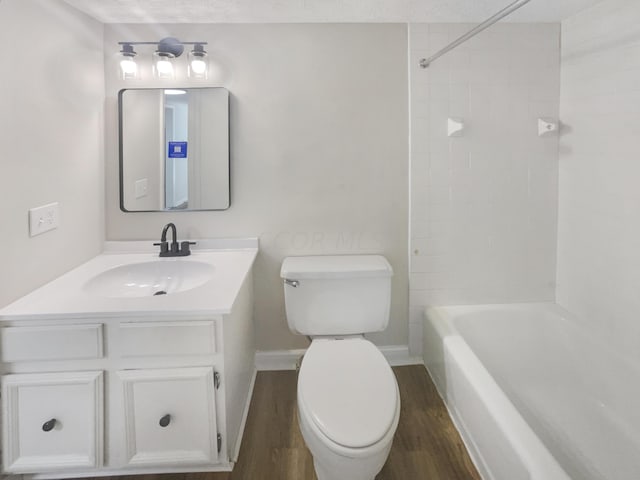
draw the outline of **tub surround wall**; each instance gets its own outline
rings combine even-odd
[[[103,106],[104,97],[103,48],[103,25],[58,0],[3,0],[0,4],[0,44],[2,48],[0,103],[1,161],[0,190],[2,197],[0,204],[1,237],[0,260],[2,271],[0,278],[0,308],[99,253],[104,237]],[[35,237],[29,238],[28,209],[59,201],[60,209],[60,228]]]
[[[537,117],[558,118],[560,31],[558,24],[498,24],[436,61],[427,70],[419,67],[419,59],[430,55],[475,26],[462,24],[410,24],[411,125],[411,187],[410,346],[415,355],[421,350],[422,314],[426,305],[554,301],[556,256],[558,136],[538,137]],[[461,117],[467,126],[461,137],[448,138],[447,117]]]
[[[559,303],[586,321],[617,348],[638,358],[640,299],[638,292],[640,288],[640,189],[637,182],[640,177],[640,108],[640,56],[640,4],[634,0],[608,0],[562,22],[562,69],[561,118],[564,125],[561,141],[559,181],[560,185],[558,246],[557,297]]]
[[[105,29],[106,101],[107,236],[108,240],[157,238],[164,223],[174,221],[182,238],[260,236],[260,253],[254,268],[256,336],[259,350],[291,349],[306,346],[307,340],[290,334],[285,317],[282,281],[279,276],[280,262],[287,255],[380,253],[388,258],[394,269],[391,321],[387,331],[370,337],[381,345],[407,345],[408,260],[406,255],[408,224],[408,137],[407,26],[398,24],[199,25],[106,25]],[[122,213],[118,207],[117,90],[129,87],[188,86],[225,86],[230,92],[231,208],[221,212],[159,213]],[[213,74],[208,82],[187,82],[182,71],[174,82],[161,84],[148,77],[127,84],[119,79],[116,60],[117,41],[156,40],[170,35],[185,40],[207,40]],[[151,50],[138,54],[147,70]]]

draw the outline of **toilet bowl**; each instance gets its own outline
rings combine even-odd
[[[373,480],[386,461],[399,420],[400,400],[396,379],[388,363],[376,346],[362,337],[366,333],[384,331],[389,321],[392,269],[385,257],[378,255],[336,255],[322,256],[287,257],[282,264],[281,275],[283,279],[287,320],[290,330],[295,333],[310,336],[313,340],[302,361],[298,379],[298,414],[301,432],[312,455],[318,480]]]
[[[375,345],[365,339],[356,337],[345,339],[315,339],[305,354],[299,373],[298,384],[298,416],[302,435],[314,459],[314,467],[319,480],[373,480],[386,461],[399,420],[400,400],[396,379],[387,361]]]

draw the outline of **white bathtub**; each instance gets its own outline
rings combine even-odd
[[[592,334],[571,314],[554,304],[514,304],[427,308],[425,326],[425,363],[459,430],[483,478],[498,480],[640,480],[640,367],[618,355]]]

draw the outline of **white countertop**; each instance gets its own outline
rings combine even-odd
[[[121,265],[153,261],[174,261],[176,257],[159,259],[157,247],[152,246],[153,241],[135,242],[107,242],[103,253],[21,298],[0,310],[0,321],[19,320],[65,319],[91,317],[96,317],[191,316],[205,316],[226,314],[230,312],[241,287],[252,266],[258,251],[258,239],[222,239],[218,240],[198,240],[189,257],[178,257],[182,260],[204,262],[214,266],[215,272],[210,280],[198,287],[166,295],[125,298],[110,298],[88,293],[84,288],[85,283],[99,273]]]

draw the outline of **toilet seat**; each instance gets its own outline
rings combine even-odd
[[[298,388],[298,400],[300,404],[300,412],[331,442],[350,449],[365,448],[380,442],[394,425],[397,420],[397,414],[399,399],[395,377],[387,361],[375,345],[361,337],[347,339],[315,339],[304,356],[299,375]]]

